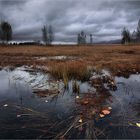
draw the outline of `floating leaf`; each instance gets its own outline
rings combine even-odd
[[[105,116],[106,115],[110,114],[110,111],[105,109],[106,110],[102,110],[102,112]]]
[[[48,100],[45,100],[46,103],[48,103]]]
[[[8,107],[8,104],[6,104],[2,106],[7,107]]]
[[[80,118],[78,122],[81,123],[84,121],[81,119]]]
[[[20,113],[19,115],[18,113],[17,118],[21,117]]]
[[[85,105],[86,105],[90,102],[86,100],[82,103]]]
[[[136,123],[137,126],[140,127],[140,123]]]
[[[76,99],[79,99],[81,97],[77,96],[76,95]]]
[[[102,118],[106,116],[104,114],[100,114],[101,119]]]
[[[108,107],[109,110],[112,110],[112,107]]]
[[[112,81],[111,84],[114,85],[116,84]]]

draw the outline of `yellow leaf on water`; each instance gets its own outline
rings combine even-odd
[[[136,123],[137,126],[140,127],[140,123]]]

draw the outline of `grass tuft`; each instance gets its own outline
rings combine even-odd
[[[88,64],[80,62],[81,61],[68,61],[66,62],[60,62],[55,64],[53,63],[49,64],[49,70],[52,75],[57,79],[63,79],[63,80],[66,85],[67,81],[74,79],[78,80],[85,81],[89,80],[90,76],[90,71],[88,69]]]

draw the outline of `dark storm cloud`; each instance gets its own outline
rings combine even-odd
[[[41,39],[41,29],[43,25],[49,24],[53,25],[55,31],[56,41],[68,42],[72,42],[76,41],[76,37],[77,33],[83,30],[88,34],[92,33],[94,36],[94,41],[110,40],[115,39],[119,39],[122,28],[125,26],[132,31],[136,28],[138,19],[140,19],[140,1],[138,0],[80,0],[0,0],[0,16],[1,20],[5,20],[9,21],[12,25],[14,34],[14,39],[22,40],[33,39],[37,40]]]

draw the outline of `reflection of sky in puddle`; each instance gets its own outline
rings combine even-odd
[[[127,105],[137,102],[140,100],[140,94],[139,96],[140,90],[140,75],[131,75],[128,79],[121,77],[118,78],[118,77],[115,78],[117,85],[118,89],[113,95],[116,99],[117,100],[122,104],[123,104],[127,107],[125,108],[129,107]]]
[[[17,117],[17,113],[19,113],[18,109],[14,108],[14,105],[18,105],[20,106],[29,108],[47,114],[51,121],[57,120],[58,121],[69,118],[70,116],[74,116],[76,109],[75,97],[76,95],[72,93],[72,81],[69,82],[69,90],[62,93],[52,99],[48,98],[39,98],[33,93],[33,89],[37,88],[46,89],[53,88],[57,88],[59,83],[59,88],[63,87],[63,82],[55,82],[52,78],[50,81],[50,77],[48,74],[44,75],[44,74],[40,72],[28,71],[23,68],[18,68],[13,71],[9,72],[4,70],[0,71],[0,112],[1,110],[0,119],[0,138],[5,138],[9,136],[11,138],[36,138],[38,133],[32,130],[27,130],[35,135],[27,134],[26,130],[20,130],[24,136],[21,137],[16,131],[9,131],[9,129],[2,129],[2,123],[5,128],[8,125],[14,125],[17,130],[21,129],[18,127],[22,124]],[[121,130],[122,128],[120,125],[120,130],[118,130],[119,128],[109,126],[108,123],[116,124],[120,124],[123,126],[124,124],[131,123],[133,124],[139,121],[139,116],[137,116],[137,111],[133,109],[133,105],[140,103],[140,75],[131,75],[129,79],[127,79],[120,77],[116,77],[115,80],[117,84],[117,91],[113,92],[111,91],[112,95],[107,102],[107,106],[111,106],[113,108],[110,116],[103,118],[95,124],[100,128],[110,127],[106,130],[111,132],[108,137],[108,133],[104,133],[107,135],[102,138],[128,138],[129,134],[127,133],[129,132],[126,128],[125,132],[126,134],[122,136],[118,134]],[[77,82],[80,87],[80,93],[88,93],[90,90],[95,91],[95,89],[90,87],[87,81],[86,83]],[[135,136],[132,138],[140,138],[140,135],[136,132],[137,127],[132,127],[135,132]],[[30,123],[37,120],[31,117]],[[22,121],[25,123],[29,118],[24,118]],[[81,136],[75,136],[79,134],[74,134],[73,138],[76,137],[81,138]],[[3,104],[8,104],[8,107],[4,107]],[[113,133],[116,131],[116,134]]]
[[[32,93],[33,88],[38,87],[40,87],[44,89],[48,89],[51,87],[51,83],[49,83],[48,75],[45,75],[45,76],[41,73],[37,72],[35,76],[34,74],[24,71],[20,70],[21,69],[17,69],[11,72],[1,71],[0,74],[1,77],[0,82],[0,97],[1,95],[0,101],[2,98],[15,104],[20,102],[21,96],[22,98],[22,104],[25,105],[35,108],[38,108],[38,106],[40,111],[41,107],[43,111],[47,110],[42,108],[45,108],[43,107],[48,105],[54,107],[55,103],[53,103],[53,102],[49,104],[45,103],[45,99],[41,99],[36,96]],[[62,103],[58,101],[66,98],[71,99],[70,97],[65,97],[61,95],[60,95],[57,101],[58,102],[57,105],[60,103]],[[55,106],[58,108],[60,107]]]

